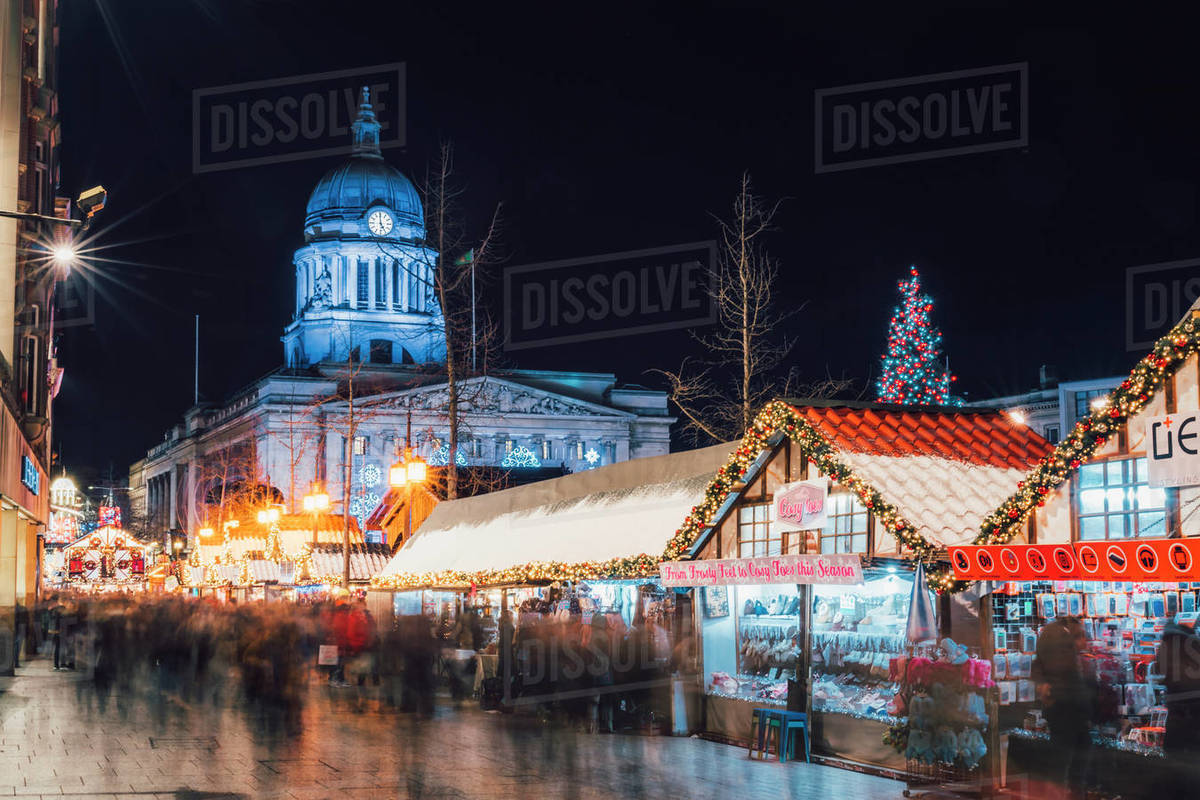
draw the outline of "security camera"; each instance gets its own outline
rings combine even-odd
[[[107,193],[103,186],[95,186],[81,193],[76,200],[76,205],[83,217],[85,224],[89,223],[93,216],[105,207]]]

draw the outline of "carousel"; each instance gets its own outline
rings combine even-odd
[[[117,526],[105,526],[75,540],[63,549],[68,583],[76,588],[96,591],[127,590],[140,590],[145,588],[147,568],[146,546]]]

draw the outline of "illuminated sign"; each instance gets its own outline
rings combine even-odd
[[[1172,414],[1149,418],[1146,423],[1147,449],[1147,481],[1150,487],[1171,487],[1191,485],[1200,483],[1200,413]]]
[[[22,476],[21,481],[24,486],[35,495],[39,494],[40,476],[36,464],[28,455],[22,455]]]
[[[776,492],[774,497],[776,526],[780,529],[797,530],[814,530],[824,528],[827,522],[826,502],[827,498],[827,481],[800,481],[785,485]]]
[[[950,547],[948,552],[956,580],[1150,580],[1173,581],[1200,579],[1200,539],[1145,539],[1048,545],[994,545]]]

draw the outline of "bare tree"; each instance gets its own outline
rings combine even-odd
[[[782,323],[799,308],[785,315],[774,310],[773,291],[778,275],[778,263],[765,248],[765,235],[772,230],[779,203],[771,205],[753,192],[749,173],[743,173],[729,219],[716,218],[720,234],[718,261],[713,271],[711,293],[717,316],[716,330],[711,334],[694,336],[707,355],[703,358],[686,358],[677,371],[653,370],[666,378],[671,399],[685,420],[685,428],[693,438],[725,441],[739,437],[748,429],[758,408],[773,397],[803,390],[831,394],[844,388],[848,382],[830,377],[805,387],[795,368],[784,377],[776,374],[795,344],[795,338],[781,334]]]
[[[425,254],[431,287],[442,312],[440,333],[446,349],[445,373],[448,390],[446,414],[447,424],[447,450],[446,497],[453,500],[458,496],[457,456],[460,436],[460,407],[463,401],[462,380],[486,372],[498,353],[495,343],[497,330],[485,308],[477,301],[488,267],[494,264],[500,226],[500,205],[496,206],[483,237],[474,241],[465,235],[458,202],[464,191],[455,179],[453,146],[446,142],[440,149],[437,165],[427,176],[424,186],[426,241],[431,247]]]
[[[200,514],[216,532],[222,532],[226,521],[248,517],[265,504],[275,500],[277,490],[270,486],[259,459],[255,436],[251,434],[245,438],[205,454],[198,461],[194,503],[206,513]]]
[[[319,405],[301,405],[298,413],[294,386],[290,393],[287,414],[282,431],[275,431],[269,434],[287,454],[288,473],[287,505],[291,514],[296,512],[296,499],[301,493],[296,484],[296,470],[308,457],[319,436],[320,430],[315,418],[319,411]]]

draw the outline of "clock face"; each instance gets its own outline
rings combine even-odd
[[[368,227],[371,233],[378,236],[383,236],[388,234],[393,229],[393,221],[391,216],[386,211],[380,210],[376,210],[371,213],[368,218]]]

